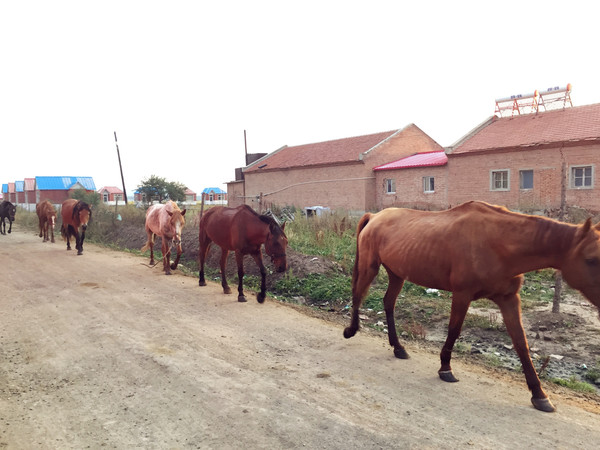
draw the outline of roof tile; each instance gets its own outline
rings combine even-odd
[[[454,148],[451,154],[457,154],[503,148],[525,147],[544,144],[592,140],[600,140],[600,104],[588,105],[538,113],[502,118],[495,116],[490,119],[489,123],[465,139]]]

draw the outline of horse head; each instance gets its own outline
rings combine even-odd
[[[593,227],[590,218],[585,223],[579,226],[575,234],[571,248],[567,254],[561,269],[562,274],[566,282],[572,287],[578,290],[592,303],[600,310],[600,223]]]
[[[181,234],[183,229],[185,225],[185,217],[186,209],[182,210],[176,209],[172,211],[167,211],[170,217],[170,225],[174,231],[173,244],[177,246],[181,245]]]
[[[265,243],[265,250],[268,256],[270,256],[277,272],[283,272],[287,269],[286,250],[288,243],[288,241],[284,231],[285,223],[281,226],[280,226],[273,220],[269,222],[269,231]]]
[[[74,206],[72,215],[73,219],[78,220],[84,232],[87,228],[88,224],[91,219],[92,213],[90,205],[82,201],[80,201]]]

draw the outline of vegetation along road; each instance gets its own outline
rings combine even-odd
[[[409,344],[410,360],[395,359],[384,338],[365,329],[350,341],[342,338],[342,326],[318,319],[275,301],[238,303],[234,295],[225,296],[216,282],[199,289],[197,279],[178,273],[165,277],[159,267],[147,267],[147,259],[85,243],[82,257],[70,252],[59,238],[55,244],[45,243],[32,232],[15,227],[10,235],[0,236],[0,448],[231,448],[594,448],[600,444],[600,414],[583,400],[550,391],[558,412],[547,415],[532,408],[522,376],[513,379],[468,364],[458,358],[452,362],[460,383],[447,384],[438,379],[439,356]]]

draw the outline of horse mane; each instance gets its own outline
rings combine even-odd
[[[78,214],[83,210],[87,210],[89,212],[90,218],[91,219],[92,212],[90,207],[87,203],[80,200],[74,205],[72,213],[72,218],[75,219]]]
[[[244,209],[256,217],[263,222],[269,225],[269,226],[273,225],[273,229],[278,231],[285,235],[284,231],[281,228],[280,224],[272,217],[267,215],[259,214],[253,209],[249,206],[244,204],[245,205],[241,205],[241,208]]]

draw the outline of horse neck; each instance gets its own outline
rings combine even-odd
[[[560,269],[572,245],[577,228],[576,226],[543,218],[527,217],[524,222],[513,228],[517,238],[514,242],[515,253],[517,257],[515,261],[515,270],[519,273],[523,273],[549,267]]]

